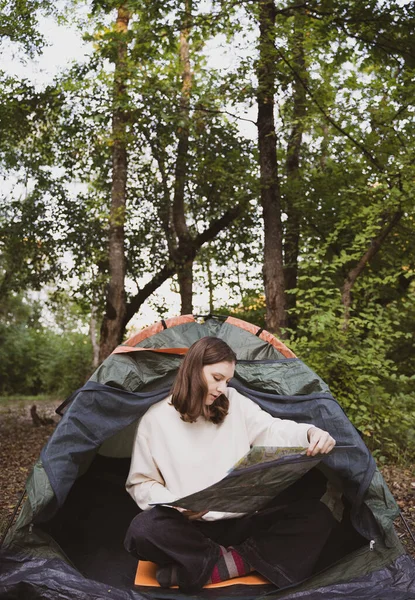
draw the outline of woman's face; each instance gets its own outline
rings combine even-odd
[[[226,391],[228,383],[234,374],[235,368],[235,363],[231,362],[221,362],[210,365],[206,365],[201,369],[206,382],[208,390],[205,402],[206,406],[213,404],[217,397]]]

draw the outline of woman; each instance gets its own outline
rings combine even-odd
[[[333,519],[328,508],[317,500],[296,499],[283,507],[276,505],[250,515],[205,511],[197,513],[183,509],[151,505],[157,503],[167,503],[205,488],[222,479],[233,465],[255,445],[272,446],[304,446],[310,456],[328,453],[335,445],[334,439],[326,432],[312,425],[274,418],[249,399],[227,385],[235,373],[236,355],[222,339],[207,336],[193,344],[183,360],[173,386],[171,396],[152,406],[140,420],[136,433],[130,470],[126,488],[143,512],[132,519],[125,542],[126,549],[140,559],[154,561],[158,566],[157,579],[164,588],[177,584],[184,592],[195,593],[208,582],[216,582],[256,570],[280,588],[309,576],[333,525]]]

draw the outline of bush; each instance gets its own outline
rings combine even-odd
[[[408,335],[400,329],[395,306],[382,306],[374,303],[370,308],[351,318],[345,331],[342,307],[327,308],[303,314],[297,332],[292,332],[288,344],[298,356],[327,382],[333,395],[343,408],[351,421],[361,433],[365,442],[379,461],[407,462],[415,458],[415,392],[413,388],[414,377],[405,375],[402,368],[392,357]]]
[[[62,335],[46,330],[41,331],[23,326],[5,328],[1,325],[0,330],[1,355],[0,366],[0,393],[4,395],[22,395],[55,394],[62,398],[83,385],[91,373],[92,349],[88,336],[80,333],[71,333]]]
[[[91,372],[92,354],[91,344],[88,336],[73,330],[72,323],[69,323],[62,333],[44,327],[41,322],[39,306],[35,303],[31,303],[18,296],[9,299],[9,306],[4,305],[0,318],[0,395],[24,395],[53,394],[65,396],[84,384]]]
[[[82,386],[91,374],[92,348],[89,338],[84,334],[73,332],[63,335],[59,335],[49,332],[45,332],[43,345],[39,352],[39,374],[42,382],[41,387],[43,393],[55,393],[61,396],[66,396]]]
[[[41,344],[40,336],[36,330],[31,328],[26,324],[13,325],[7,326],[0,323],[0,394],[21,394],[34,395],[40,392],[41,384],[39,377],[39,362],[37,358],[38,349]]]

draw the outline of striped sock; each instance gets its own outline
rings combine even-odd
[[[227,549],[220,545],[221,555],[213,569],[212,573],[207,583],[216,583],[244,575],[254,570],[243,558],[236,550],[231,547]]]

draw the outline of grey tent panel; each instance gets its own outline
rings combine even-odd
[[[326,383],[299,359],[294,358],[292,359],[285,359],[264,363],[261,361],[253,361],[238,363],[236,371],[237,377],[246,385],[254,389],[271,392],[283,396],[299,396],[320,393],[328,393],[329,389]]]
[[[113,387],[133,392],[149,391],[170,385],[181,361],[181,357],[177,355],[163,354],[163,359],[161,362],[159,353],[149,352],[137,352],[129,354],[124,354],[112,355],[104,361],[91,377],[90,380]]]

